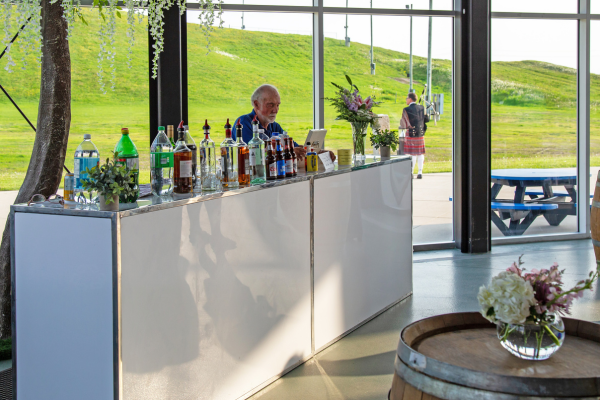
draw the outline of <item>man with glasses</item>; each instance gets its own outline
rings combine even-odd
[[[424,136],[427,129],[426,122],[429,122],[429,117],[425,114],[425,110],[423,106],[416,103],[417,99],[416,94],[411,92],[407,96],[406,101],[407,107],[403,109],[403,113],[400,123],[400,129],[406,129],[408,134],[405,138],[404,145],[404,154],[412,156],[412,168],[411,173],[414,171],[415,163],[418,163],[418,172],[417,179],[422,179],[425,150]]]

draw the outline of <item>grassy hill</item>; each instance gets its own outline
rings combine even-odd
[[[312,126],[312,40],[309,36],[222,29],[216,31],[212,39],[211,52],[206,56],[205,42],[198,25],[188,24],[188,50],[190,127],[196,138],[205,118],[214,126],[213,138],[219,144],[225,136],[222,127],[226,118],[234,118],[251,110],[249,98],[255,87],[262,83],[271,83],[278,87],[283,98],[278,121],[293,136],[301,140]],[[575,70],[534,61],[492,63],[494,162],[496,166],[512,166],[575,165]],[[133,50],[131,69],[126,68],[126,24],[119,20],[116,41],[116,89],[105,94],[100,92],[97,80],[98,17],[88,16],[89,27],[78,23],[70,41],[72,64],[72,116],[67,165],[72,165],[73,152],[85,133],[91,134],[103,157],[108,155],[118,140],[121,126],[128,126],[141,154],[142,169],[148,169],[148,67],[147,34],[144,24],[136,27],[137,43]],[[334,94],[330,81],[345,84],[344,73],[350,74],[364,95],[374,95],[382,103],[376,112],[390,115],[393,128],[397,127],[408,88],[408,54],[376,47],[374,51],[377,73],[374,77],[369,72],[369,46],[354,43],[347,49],[342,41],[325,38],[325,96]],[[0,190],[17,189],[23,180],[33,145],[34,133],[4,96],[0,94]],[[430,125],[427,136],[426,172],[451,171],[452,93],[452,65],[450,60],[433,60],[433,92],[445,94],[444,116],[437,126]],[[0,69],[0,82],[35,124],[39,91],[39,68],[31,62],[26,70],[16,69],[12,74]],[[350,124],[335,120],[335,113],[327,106],[325,116],[328,133],[327,147],[334,148],[351,148]],[[426,74],[426,58],[414,57],[414,76],[416,89],[420,94]],[[592,75],[592,100],[600,99],[600,77]],[[12,54],[19,66],[21,56],[17,46]],[[149,181],[148,173],[141,173],[142,180]],[[594,101],[593,126],[596,118]]]

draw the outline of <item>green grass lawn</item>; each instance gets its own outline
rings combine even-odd
[[[199,141],[204,118],[213,126],[213,138],[217,144],[224,139],[224,122],[251,111],[249,98],[255,87],[263,83],[271,83],[279,88],[283,101],[277,121],[300,143],[312,127],[312,42],[309,36],[222,29],[215,32],[211,42],[211,53],[207,56],[199,26],[190,24],[188,30],[189,116],[192,135]],[[571,69],[534,61],[492,63],[492,168],[575,166],[576,148],[575,72]],[[123,21],[119,21],[116,40],[117,52],[116,90],[101,94],[97,81],[98,19],[88,15],[89,26],[78,24],[70,41],[72,64],[72,117],[66,165],[72,168],[74,151],[85,133],[90,133],[102,156],[107,158],[120,136],[120,127],[128,127],[141,155],[141,183],[149,182],[149,130],[147,34],[143,25],[136,26],[137,43],[133,50],[131,70],[126,67],[126,28]],[[387,49],[376,48],[377,75],[371,76],[368,69],[369,47],[354,42],[348,49],[342,41],[325,38],[325,67],[326,97],[334,94],[330,81],[345,84],[344,73],[351,75],[365,97],[373,94],[381,103],[375,112],[389,115],[393,129],[397,128],[408,89],[408,55]],[[23,181],[36,135],[2,93],[0,95],[0,190],[17,190]],[[452,169],[452,65],[450,60],[433,60],[433,92],[445,95],[444,115],[437,126],[430,122],[426,137],[427,153],[424,172],[446,172]],[[31,59],[27,70],[16,69],[12,74],[0,69],[0,81],[35,124],[39,97],[39,68]],[[350,124],[335,120],[335,113],[328,105],[325,111],[325,127],[329,130],[325,146],[332,149],[352,148]],[[600,166],[600,131],[595,128],[600,122],[600,114],[596,109],[600,99],[600,77],[592,74],[592,164]],[[416,89],[420,93],[426,73],[426,60],[415,56],[414,75]],[[20,66],[21,51],[15,46],[13,56]],[[175,126],[180,121],[168,121]]]

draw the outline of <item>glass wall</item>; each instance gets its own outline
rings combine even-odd
[[[590,194],[594,193],[596,181],[600,170],[600,49],[594,46],[600,43],[600,21],[596,20],[591,22],[590,63],[590,175]]]
[[[228,117],[232,124],[236,117],[252,112],[251,95],[258,86],[267,83],[277,87],[281,97],[281,103],[276,120],[297,142],[302,142],[313,126],[312,71],[312,14],[262,13],[257,12],[245,13],[242,28],[242,12],[223,12],[224,28],[215,30],[211,36],[210,53],[206,51],[206,41],[199,26],[195,23],[198,15],[190,11],[188,18],[188,77],[190,130],[193,136],[199,139],[205,118],[213,128],[212,138],[219,144],[225,136],[223,127]]]
[[[324,19],[324,65],[325,97],[334,96],[335,88],[330,82],[349,87],[344,75],[349,74],[363,97],[373,96],[380,104],[372,110],[383,117],[382,121],[389,121],[389,129],[398,131],[410,86],[410,34],[411,18],[396,16],[372,16],[372,25],[374,74],[371,73],[371,15],[335,15],[325,14]],[[413,183],[413,243],[418,244],[452,241],[452,190],[453,186],[452,165],[452,18],[432,17],[432,95],[443,95],[443,107],[438,100],[436,111],[440,112],[438,121],[433,116],[425,135],[425,150],[422,179],[415,179]],[[427,76],[429,17],[413,17],[413,88],[421,104],[425,104]],[[327,147],[352,149],[352,133],[350,123],[336,119],[337,113],[326,101],[325,110],[325,127],[328,131]],[[419,163],[417,158],[413,177],[418,178]],[[373,148],[367,138],[367,154],[373,154]],[[350,42],[346,42],[346,25]]]
[[[83,139],[83,134],[89,133],[99,150],[101,158],[109,157],[120,136],[120,127],[129,127],[132,139],[138,147],[142,172],[139,177],[142,183],[149,183],[149,149],[148,66],[147,21],[135,26],[136,41],[131,58],[131,69],[127,68],[127,48],[128,44],[126,19],[117,18],[115,74],[115,90],[110,90],[109,75],[109,62],[104,63],[106,94],[102,93],[97,79],[99,43],[99,19],[97,10],[83,10],[88,26],[77,21],[69,42],[71,59],[72,89],[72,113],[69,140],[65,163],[68,169],[73,170],[73,156],[76,148]],[[5,96],[0,92],[0,190],[18,190],[22,183],[28,166],[35,137],[34,131]],[[0,62],[0,83],[22,109],[31,122],[36,126],[40,85],[40,66],[30,57],[26,69],[22,69],[21,53],[18,38],[13,47],[12,56],[17,64],[12,73],[5,71],[6,55]]]
[[[492,0],[491,3],[492,12],[515,12],[538,13],[578,13],[578,0]],[[593,2],[597,0],[592,0]]]
[[[577,160],[577,20],[546,20],[492,19],[491,55],[492,123],[492,236],[498,238],[510,236],[541,235],[576,232],[578,228],[575,195],[577,188],[576,172]]]

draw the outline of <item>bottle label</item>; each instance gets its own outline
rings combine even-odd
[[[83,186],[82,181],[87,179],[88,175],[85,171],[89,168],[91,169],[99,164],[99,157],[80,157],[74,159],[74,181],[75,189],[83,190]]]
[[[286,174],[292,174],[293,172],[293,160],[291,159],[285,161],[285,170]]]
[[[272,177],[277,177],[277,164],[274,162],[269,165],[269,176]]]
[[[293,159],[293,172],[296,173],[297,173],[298,170],[297,159]]]
[[[285,174],[285,161],[283,160],[278,160],[277,163],[277,172],[278,176],[284,176]]]
[[[174,165],[174,156],[173,152],[157,152],[155,153],[151,153],[151,168],[172,168]]]
[[[139,172],[139,157],[134,157],[136,158],[119,158],[116,163],[122,166],[126,166],[126,169],[134,172],[135,173]]]
[[[312,155],[307,155],[306,159],[307,161],[307,168],[306,168],[308,172],[314,172],[318,171],[318,162],[316,154],[310,154]]]
[[[262,159],[261,149],[259,148],[254,148],[249,150],[249,156],[250,166],[254,166],[261,165],[263,164]]]
[[[180,165],[179,176],[181,178],[191,178],[192,176],[192,160],[186,160],[184,161],[180,161]]]

